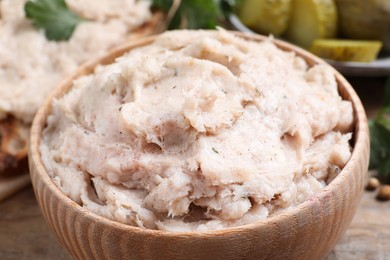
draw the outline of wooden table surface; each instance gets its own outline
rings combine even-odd
[[[30,259],[70,259],[70,256],[61,247],[56,240],[54,236],[46,225],[36,202],[32,188],[29,187],[0,203],[0,260],[6,260],[13,259],[17,260]],[[359,207],[353,220],[349,228],[331,253],[327,256],[326,260],[330,260],[339,259],[343,260],[368,259],[382,260],[390,259],[390,201],[386,202],[379,202],[375,200],[375,192],[365,192]],[[370,117],[374,114],[376,109],[380,106],[383,98],[383,92],[384,78],[354,78],[349,80],[357,91],[363,102]]]

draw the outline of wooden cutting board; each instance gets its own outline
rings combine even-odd
[[[30,178],[28,172],[24,172],[26,173],[19,174],[15,176],[0,176],[0,202],[13,194],[18,191],[29,185],[31,183]]]

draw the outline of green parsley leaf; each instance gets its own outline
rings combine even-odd
[[[220,0],[181,0],[180,4],[169,25],[168,24],[168,29],[177,29],[181,28],[196,29],[213,29],[218,25],[218,20],[221,16],[221,5]],[[153,0],[152,8],[159,9],[167,13],[170,9],[173,3],[173,0]]]
[[[69,10],[64,0],[30,0],[25,3],[24,9],[26,17],[32,20],[33,24],[36,28],[43,29],[45,33],[47,39],[57,41],[68,40],[71,36],[75,28],[82,20],[77,14]]]
[[[390,78],[386,82],[385,92],[384,107],[379,111],[374,119],[369,121],[369,126],[371,143],[370,148],[370,163],[369,165],[370,169],[378,169],[378,174],[390,181]]]

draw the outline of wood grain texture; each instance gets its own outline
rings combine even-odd
[[[4,199],[18,191],[26,187],[30,184],[30,177],[28,173],[24,172],[25,173],[18,174],[14,176],[0,176],[0,201],[4,200]]]
[[[32,187],[29,187],[0,203],[0,260],[28,260],[32,259],[49,260],[53,259],[64,260],[70,260],[72,259],[63,247],[60,246],[52,231],[48,227],[43,218],[34,195]],[[353,220],[345,233],[333,249],[325,259],[328,260],[351,260],[362,259],[379,260],[390,259],[390,217],[390,201],[386,202],[379,202],[375,200],[376,192],[364,192],[362,199],[359,205]]]
[[[28,260],[32,259],[45,260],[71,260],[70,256],[59,244],[43,219],[31,186],[27,188],[0,203],[0,260]]]
[[[390,201],[384,202],[378,202],[375,198],[377,191],[366,191],[359,206],[356,214],[351,224],[342,238],[337,244],[332,252],[327,256],[326,260],[333,260],[337,259],[344,260],[365,259],[380,260],[390,259],[390,220],[389,216],[390,212]]]
[[[146,230],[121,224],[96,215],[81,207],[63,194],[53,183],[43,167],[38,150],[39,140],[47,116],[50,112],[50,98],[46,101],[45,105],[38,113],[33,124],[29,154],[30,172],[35,193],[44,217],[50,227],[54,231],[62,245],[77,259],[210,259],[321,259],[335,246],[336,242],[345,231],[354,214],[362,194],[366,178],[366,172],[368,163],[369,141],[366,116],[360,100],[348,82],[338,73],[334,71],[338,82],[341,95],[346,99],[351,100],[354,106],[355,120],[354,149],[351,158],[338,177],[323,190],[300,205],[286,212],[263,221],[240,227],[208,232],[171,233],[153,230]],[[155,38],[151,37],[118,48],[109,54],[80,68],[75,76],[65,81],[51,96],[59,97],[68,91],[74,78],[90,73],[97,64],[106,64],[112,62],[116,57],[133,48],[150,43]],[[309,53],[291,45],[280,41],[275,41],[280,48],[295,51],[311,65],[324,62]],[[261,42],[265,37],[238,34],[242,37]]]

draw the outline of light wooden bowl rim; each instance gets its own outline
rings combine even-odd
[[[152,43],[156,37],[155,35],[129,42],[114,49],[106,54],[84,64],[74,73],[57,87],[45,101],[44,105],[40,108],[34,119],[32,126],[30,142],[30,153],[29,157],[30,163],[34,163],[43,182],[58,198],[80,214],[102,224],[133,233],[141,233],[145,235],[152,235],[170,237],[198,237],[221,236],[248,231],[277,223],[282,223],[287,220],[294,217],[297,213],[311,207],[319,201],[329,198],[333,190],[342,185],[353,169],[353,165],[357,163],[364,154],[364,144],[368,142],[369,137],[368,132],[367,120],[362,103],[353,88],[341,74],[332,68],[338,83],[339,89],[344,88],[349,97],[342,97],[353,102],[355,121],[355,129],[353,138],[355,141],[351,157],[346,165],[335,179],[320,192],[311,197],[304,202],[283,212],[260,221],[240,226],[227,228],[220,230],[187,232],[171,232],[159,230],[145,229],[121,223],[96,214],[84,208],[72,200],[67,196],[53,183],[41,161],[39,150],[40,137],[47,118],[51,110],[51,102],[53,98],[57,98],[63,96],[72,86],[73,80],[84,75],[90,74],[97,65],[103,65],[111,63],[114,59],[131,50],[132,49]],[[271,39],[280,49],[294,52],[301,57],[311,66],[315,64],[324,64],[330,67],[326,62],[303,49],[281,40]],[[270,38],[269,37],[238,32],[232,32],[238,36],[253,41],[260,42]]]

